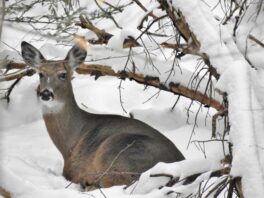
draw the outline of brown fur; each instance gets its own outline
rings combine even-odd
[[[43,101],[43,117],[49,134],[52,140],[64,158],[64,165],[63,174],[65,178],[75,183],[79,183],[83,186],[108,187],[115,185],[129,184],[139,177],[139,174],[150,168],[159,162],[173,162],[183,160],[184,157],[171,141],[153,128],[138,120],[115,115],[101,115],[88,113],[80,109],[77,104],[74,97],[71,82],[72,69],[84,61],[86,55],[85,51],[77,46],[74,46],[69,52],[65,60],[61,61],[47,61],[39,51],[28,43],[22,42],[22,55],[24,59],[29,65],[37,67],[38,71],[41,72],[40,86],[39,91]],[[56,110],[48,104],[58,104],[53,101],[59,102],[63,104],[63,108]],[[43,96],[46,91],[51,94]],[[47,99],[53,99],[47,104]],[[67,74],[61,77],[60,73]]]

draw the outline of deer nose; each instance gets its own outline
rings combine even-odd
[[[54,96],[52,92],[47,89],[43,90],[41,93],[40,91],[40,96],[43,101],[48,101],[54,99]]]

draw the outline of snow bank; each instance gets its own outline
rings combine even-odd
[[[239,49],[244,56],[248,58],[248,59],[256,68],[260,69],[264,69],[263,62],[263,58],[264,50],[263,46],[262,46],[258,44],[254,40],[250,38],[250,35],[254,37],[258,40],[263,43],[264,35],[263,37],[264,27],[264,21],[263,2],[256,0],[252,0],[245,13],[240,20],[240,24],[239,25],[236,32],[236,39],[237,45]]]
[[[263,151],[263,141],[257,140],[264,138],[262,134],[264,128],[261,119],[256,119],[256,113],[252,112],[252,107],[255,107],[256,100],[253,88],[251,85],[252,79],[252,74],[250,65],[248,63],[235,47],[235,44],[228,32],[218,24],[209,10],[201,1],[186,0],[174,0],[172,3],[175,8],[181,10],[187,22],[201,44],[201,50],[208,55],[212,64],[221,75],[217,88],[228,93],[229,103],[229,112],[231,127],[230,136],[230,140],[233,144],[233,154],[234,158],[232,164],[231,174],[235,176],[242,176],[242,184],[245,197],[262,197],[264,190]]]
[[[199,173],[207,172],[209,170],[213,171],[221,168],[220,159],[215,158],[211,159],[206,159],[186,160],[169,164],[160,162],[152,168],[141,175],[138,182],[130,186],[127,190],[128,193],[139,194],[145,194],[150,192],[153,190],[165,185],[171,178],[164,176],[156,177],[151,176],[153,175],[162,174],[166,175],[170,175],[174,178],[178,177],[180,181],[188,176],[190,176]],[[185,193],[189,193],[189,189],[194,189],[187,187],[184,191],[183,187],[177,187],[177,185],[171,188],[167,188],[167,192],[173,190],[173,191],[185,194]],[[191,185],[197,186],[201,183],[201,178],[206,179],[203,174],[201,177],[197,178],[197,182],[196,182]],[[206,173],[206,174],[208,178],[208,173]]]
[[[0,120],[0,130],[11,127],[17,126],[21,124],[29,123],[36,120],[41,119],[41,115],[39,102],[37,98],[36,90],[39,83],[37,75],[32,77],[24,77],[17,86],[15,86],[11,94],[10,99],[11,99],[9,104],[6,103],[6,100],[0,100],[0,110],[1,108],[0,115],[1,119]],[[10,82],[1,83],[2,88],[8,88],[11,84]]]
[[[263,141],[259,146],[257,138],[263,139],[263,135],[261,135],[263,127],[262,120],[257,120],[252,109],[254,102],[254,95],[252,95],[252,88],[249,82],[251,81],[250,76],[251,78],[250,68],[247,62],[241,60],[239,61],[233,62],[232,66],[224,73],[219,82],[217,87],[222,90],[226,90],[229,96],[229,103],[230,101],[229,111],[230,121],[232,125],[230,133],[230,140],[233,144],[233,158],[231,174],[235,176],[242,176],[242,182],[244,193],[246,197],[262,197],[264,192],[263,157],[263,149],[259,149],[263,147]],[[238,70],[240,71],[239,75],[236,75]]]

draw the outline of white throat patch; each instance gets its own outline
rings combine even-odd
[[[64,103],[60,101],[56,100],[52,100],[46,101],[41,100],[42,106],[42,110],[43,114],[52,113],[57,113],[61,111],[64,106]]]

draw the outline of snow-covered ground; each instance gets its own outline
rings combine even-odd
[[[7,107],[1,106],[1,139],[0,143],[1,149],[1,180],[0,184],[14,193],[15,197],[63,197],[86,197],[91,194],[97,197],[103,197],[102,193],[98,190],[91,192],[81,193],[78,185],[71,184],[62,177],[63,162],[61,154],[57,150],[49,137],[40,113],[40,105],[36,95],[36,89],[38,82],[38,75],[31,77],[25,77],[13,92],[10,104]],[[159,130],[172,140],[175,144],[184,154],[187,159],[195,159],[204,157],[203,152],[199,151],[195,145],[191,143],[190,148],[186,149],[193,126],[192,124],[186,124],[186,107],[189,101],[185,99],[181,99],[176,107],[173,111],[170,110],[177,97],[170,93],[166,92],[160,92],[159,96],[143,104],[143,103],[159,90],[150,87],[144,90],[144,86],[128,80],[123,83],[124,89],[122,96],[126,110],[132,113],[137,118],[146,122]],[[91,112],[124,114],[120,105],[118,87],[120,80],[110,77],[103,77],[95,81],[93,77],[76,74],[73,82],[74,92],[77,100],[80,107]],[[107,197],[124,197],[128,196],[137,197],[140,195],[131,195],[121,187],[115,187],[108,189],[101,189]],[[199,126],[193,139],[199,140],[210,139],[210,127],[205,127],[203,118],[198,121]],[[207,143],[206,146],[206,156],[215,155],[221,145]],[[160,196],[163,192],[155,192],[155,196]],[[153,192],[150,192],[149,197],[154,197]]]

